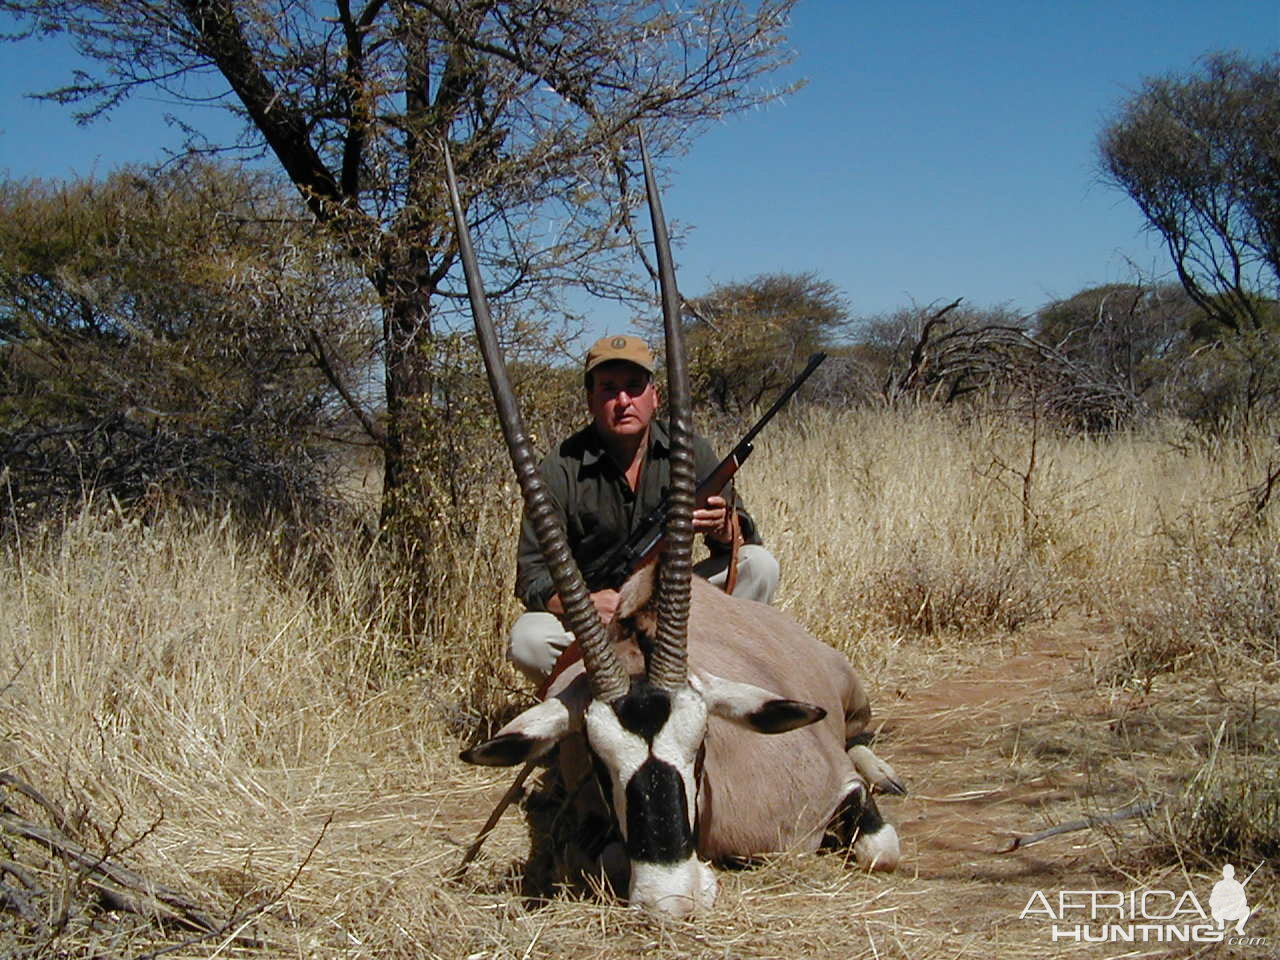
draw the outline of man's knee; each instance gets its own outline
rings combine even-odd
[[[739,549],[738,578],[733,595],[768,604],[772,602],[780,577],[780,567],[776,558],[763,546],[752,544],[745,544]]]
[[[777,560],[767,549],[760,545],[748,544],[740,547],[738,553],[737,578],[732,594],[737,597],[768,604],[772,602],[780,577],[780,568]],[[713,585],[723,588],[727,579],[728,553],[710,556],[695,567],[695,572],[709,580]]]
[[[516,620],[509,637],[508,658],[531,682],[538,684],[550,674],[560,654],[572,642],[572,636],[555,616],[547,612],[531,611],[523,614]]]

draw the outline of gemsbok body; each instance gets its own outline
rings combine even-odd
[[[605,842],[581,853],[583,869],[602,868],[631,903],[662,915],[681,917],[713,906],[717,885],[711,865],[790,849],[815,850],[830,831],[851,845],[861,865],[892,870],[899,858],[897,834],[877,813],[872,791],[902,792],[893,771],[855,738],[866,729],[871,710],[862,684],[843,655],[814,638],[782,611],[724,594],[692,575],[694,477],[688,383],[674,275],[660,203],[642,140],[641,149],[657,254],[665,322],[671,447],[671,486],[664,552],[625,583],[618,609],[608,625],[599,618],[571,552],[561,519],[543,484],[514,399],[489,313],[447,149],[444,153],[452,206],[479,341],[515,472],[582,660],[555,678],[545,699],[510,722],[495,737],[462,753],[464,761],[492,765],[515,765],[554,755],[575,817],[603,825]]]
[[[733,597],[695,577],[688,630],[689,690],[674,697],[652,689],[646,679],[644,650],[652,646],[656,616],[652,606],[653,570],[639,571],[624,588],[619,614],[605,630],[630,678],[629,690],[609,711],[619,720],[598,717],[591,733],[591,691],[581,662],[566,670],[550,685],[547,700],[518,716],[489,741],[462,754],[469,762],[506,765],[535,758],[560,747],[554,759],[566,801],[553,817],[577,825],[576,849],[554,851],[556,880],[571,881],[579,874],[606,873],[614,890],[627,891],[629,901],[665,914],[681,915],[712,906],[716,885],[708,864],[735,862],[782,850],[814,851],[827,837],[851,844],[859,866],[892,871],[900,859],[896,832],[879,814],[872,792],[903,793],[894,771],[860,742],[872,714],[864,686],[844,655],[811,636],[784,612]],[[591,825],[617,825],[602,836]]]

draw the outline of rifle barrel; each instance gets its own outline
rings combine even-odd
[[[748,445],[763,428],[782,408],[827,357],[824,352],[818,352],[811,356],[805,368],[779,396],[764,415],[760,419],[747,433],[739,445]]]

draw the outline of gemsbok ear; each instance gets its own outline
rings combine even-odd
[[[560,699],[552,698],[536,705],[523,712],[502,728],[494,738],[476,745],[460,754],[461,760],[473,764],[491,766],[512,766],[539,758],[551,750],[571,730],[571,712]]]
[[[785,698],[764,689],[749,684],[732,681],[707,673],[690,675],[690,685],[701,694],[710,713],[734,723],[765,734],[778,734],[801,728],[824,719],[828,711],[810,703]]]

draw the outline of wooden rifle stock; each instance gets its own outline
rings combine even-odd
[[[583,570],[589,590],[618,589],[632,572],[655,557],[664,546],[667,503],[665,499],[647,514],[629,538]],[[817,353],[810,357],[806,367],[733,449],[699,484],[695,493],[695,509],[703,509],[711,497],[719,494],[728,484],[754,449],[753,440],[825,359],[826,353]]]

